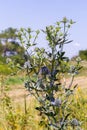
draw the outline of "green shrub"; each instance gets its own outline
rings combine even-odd
[[[30,62],[30,65],[27,65],[26,69],[27,71],[28,78],[26,82],[25,81],[25,86],[31,94],[32,95],[36,98],[39,103],[39,105],[37,105],[36,110],[40,112],[39,113],[41,117],[39,125],[44,127],[44,129],[53,130],[80,129],[80,121],[78,120],[76,116],[72,117],[72,111],[68,112],[69,107],[72,105],[72,96],[77,86],[77,83],[74,87],[73,85],[73,81],[76,74],[77,75],[80,69],[81,69],[79,57],[76,61],[76,65],[69,64],[69,59],[65,56],[65,52],[63,49],[64,45],[69,43],[73,41],[72,40],[68,40],[68,31],[71,26],[74,22],[65,18],[63,18],[63,20],[59,22],[55,23],[57,24],[53,26],[47,26],[45,30],[41,30],[46,34],[46,40],[48,41],[49,51],[46,51],[46,49],[35,48],[35,51],[32,51],[30,56],[29,54],[28,57],[27,61]],[[32,37],[33,33],[31,29],[22,29],[19,33],[19,38],[24,46],[26,45],[26,51],[29,51],[30,48],[35,46],[36,44],[36,39],[40,31],[36,31],[36,35]],[[65,78],[66,74],[70,74],[71,79],[70,83],[66,86],[66,82]]]

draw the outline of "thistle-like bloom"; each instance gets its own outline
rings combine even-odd
[[[51,104],[57,107],[60,107],[62,103],[60,99],[56,99],[52,102],[51,103]]]
[[[79,121],[78,120],[74,118],[71,122],[71,125],[74,126],[78,126],[79,125]]]
[[[29,61],[27,61],[24,63],[24,68],[27,69],[25,68],[30,68],[31,66]]]
[[[49,75],[50,73],[49,69],[45,66],[41,67],[41,68],[39,72],[40,75]]]

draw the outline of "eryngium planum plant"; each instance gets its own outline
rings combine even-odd
[[[45,30],[41,31],[46,34],[46,39],[48,42],[49,52],[48,50],[47,52],[45,48],[40,48],[36,47],[36,42],[39,32],[40,31],[33,32],[30,28],[28,29],[22,29],[19,33],[19,38],[21,42],[25,47],[26,53],[26,61],[28,61],[30,65],[25,68],[27,73],[28,78],[26,82],[25,83],[25,87],[28,89],[29,93],[35,97],[39,103],[39,104],[35,109],[39,111],[39,115],[41,116],[40,125],[43,125],[45,129],[52,130],[61,130],[76,129],[80,129],[80,122],[76,118],[72,116],[72,114],[69,109],[69,107],[72,103],[72,96],[77,86],[77,84],[73,85],[74,78],[78,73],[81,68],[80,64],[80,59],[78,58],[75,65],[70,65],[69,58],[65,56],[64,45],[65,45],[72,42],[72,40],[68,40],[68,32],[70,28],[74,22],[72,20],[68,20],[65,16],[62,21],[56,22],[57,23],[53,26],[47,26]],[[67,84],[66,80],[68,73],[71,78]],[[30,51],[32,47],[33,47],[32,51]]]

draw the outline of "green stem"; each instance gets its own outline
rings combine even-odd
[[[74,80],[74,74],[71,79],[71,81],[68,88],[71,88],[72,85]]]

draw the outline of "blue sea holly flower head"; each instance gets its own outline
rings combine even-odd
[[[60,99],[56,98],[58,99],[56,99],[52,102],[50,103],[53,105],[57,107],[60,107],[62,103]]]
[[[49,75],[50,73],[49,69],[45,66],[41,67],[41,68],[39,72],[40,75]]]
[[[71,125],[74,126],[79,126],[79,121],[78,120],[74,118],[73,120],[72,118]]]
[[[26,68],[30,68],[31,67],[30,62],[29,60],[25,62],[24,65],[25,70]]]

